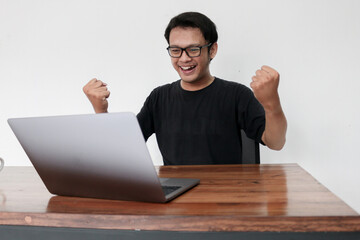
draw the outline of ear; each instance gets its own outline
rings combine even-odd
[[[210,59],[213,59],[216,55],[218,47],[218,46],[217,42],[213,43],[211,46],[210,53],[209,55]]]

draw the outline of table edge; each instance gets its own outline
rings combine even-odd
[[[150,216],[142,215],[133,216],[123,215],[80,214],[48,213],[22,213],[0,212],[0,225],[34,226],[53,227],[81,228],[104,229],[133,230],[181,231],[188,231],[192,232],[197,231],[201,232],[205,231],[216,232],[220,231],[229,232],[242,232],[246,231],[267,232],[360,232],[360,216],[313,216],[309,217],[291,216],[269,216],[265,217],[249,216],[210,216],[205,217],[201,216],[172,216],[154,215]]]

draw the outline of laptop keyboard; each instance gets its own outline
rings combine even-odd
[[[163,191],[165,195],[167,195],[175,191],[180,188],[182,187],[178,186],[162,186]]]

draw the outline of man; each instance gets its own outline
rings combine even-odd
[[[143,107],[137,117],[144,136],[146,140],[155,132],[165,165],[196,164],[231,164],[242,163],[241,154],[241,128],[245,131],[248,137],[267,146],[272,149],[279,150],[284,146],[287,124],[285,116],[282,110],[278,93],[279,75],[277,71],[267,66],[261,67],[252,78],[251,88],[253,92],[248,88],[238,83],[223,80],[211,75],[209,67],[218,50],[216,26],[209,18],[202,14],[194,12],[187,12],[174,17],[170,22],[165,32],[165,37],[169,45],[168,50],[173,67],[178,73],[181,79],[175,82],[154,89],[145,102]],[[105,83],[93,78],[83,89],[93,106],[96,113],[107,113],[109,92]]]

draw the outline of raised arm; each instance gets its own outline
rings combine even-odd
[[[108,106],[108,102],[107,99],[110,95],[110,93],[107,88],[107,84],[95,78],[91,80],[83,87],[84,94],[85,93],[92,105],[95,111],[95,113],[107,113]]]
[[[250,85],[253,90],[255,96],[264,108],[265,112],[266,123],[264,132],[262,136],[262,140],[270,149],[277,150],[281,150],[285,144],[286,138],[287,125],[287,121],[282,109],[278,92],[279,78],[279,73],[271,67],[266,66],[262,66],[261,69],[256,71],[256,75],[252,77],[252,82]]]

